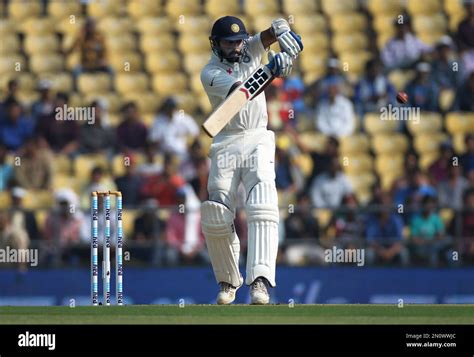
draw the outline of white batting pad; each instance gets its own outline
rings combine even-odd
[[[261,182],[252,188],[246,206],[248,225],[248,248],[246,272],[246,284],[249,285],[258,277],[265,277],[273,288],[276,285],[275,280],[275,272],[278,247],[278,225],[279,221],[278,198],[274,182]]]
[[[215,201],[205,201],[201,206],[201,217],[202,229],[205,236],[209,254],[217,282],[225,282],[229,283],[235,287],[239,287],[242,283],[238,263],[238,258],[240,251],[240,243],[235,231],[233,222],[234,218],[234,214],[224,205]]]

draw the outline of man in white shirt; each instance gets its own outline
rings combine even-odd
[[[339,85],[337,81],[335,81],[328,85],[328,99],[322,99],[317,108],[316,115],[316,125],[319,131],[328,136],[333,136],[338,138],[350,135],[354,132],[356,122],[355,121],[354,110],[352,102],[341,94],[339,92]]]
[[[150,141],[154,143],[159,143],[161,148],[164,152],[176,154],[182,159],[186,158],[187,154],[187,145],[189,137],[193,138],[199,135],[199,128],[193,118],[182,111],[178,110],[176,101],[170,97],[164,101],[158,112],[151,130],[149,136]]]
[[[268,286],[275,286],[275,269],[278,246],[278,228],[279,220],[278,199],[275,183],[275,170],[274,166],[275,146],[274,132],[267,130],[268,119],[265,94],[262,92],[244,106],[214,138],[209,154],[211,165],[208,183],[209,200],[202,203],[201,210],[202,226],[215,276],[220,288],[217,298],[217,304],[229,304],[234,301],[236,291],[243,283],[239,268],[240,243],[235,230],[234,223],[237,195],[239,184],[243,183],[246,193],[245,205],[248,224],[248,247],[246,277],[246,284],[250,286],[251,304],[265,304],[269,302]],[[297,57],[303,46],[298,36],[292,32],[287,21],[283,19],[274,20],[270,28],[254,36],[249,36],[242,21],[234,16],[226,16],[217,20],[213,26],[210,38],[213,53],[210,60],[201,73],[201,81],[214,109],[258,67],[271,44],[278,41],[283,51],[277,54],[270,52],[269,58],[273,75],[277,77],[286,77],[291,73],[293,59]]]

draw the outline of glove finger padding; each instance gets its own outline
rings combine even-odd
[[[281,52],[277,54],[273,51],[269,51],[268,56],[269,61],[273,63],[272,73],[277,77],[287,77],[291,72],[293,65],[291,56],[287,53]]]
[[[288,31],[278,37],[278,41],[282,50],[289,54],[290,55],[295,59],[298,55],[303,49],[303,45],[301,40],[299,36],[297,35],[292,31]]]

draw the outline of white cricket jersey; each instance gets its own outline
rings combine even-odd
[[[209,62],[203,69],[201,73],[201,81],[211,103],[213,110],[226,98],[232,85],[238,81],[242,82],[249,77],[252,72],[256,70],[261,63],[263,57],[266,53],[266,49],[262,45],[260,33],[249,38],[247,51],[245,56],[241,63],[230,63],[225,60],[222,61],[213,53]],[[263,92],[247,103],[233,119],[225,126],[221,132],[233,130],[242,130],[267,127],[268,119],[265,95]]]

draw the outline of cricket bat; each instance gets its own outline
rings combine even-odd
[[[225,126],[242,108],[246,103],[254,98],[263,91],[274,78],[271,70],[272,62],[267,65],[261,65],[238,87],[225,99],[205,121],[202,125],[203,130],[212,138],[218,134]]]

